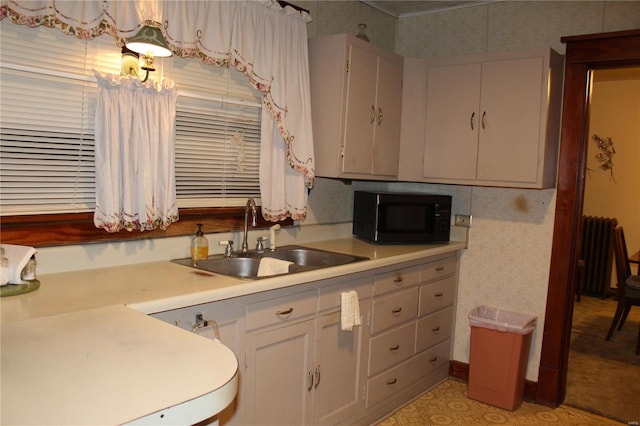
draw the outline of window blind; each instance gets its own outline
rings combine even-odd
[[[113,38],[105,35],[86,42],[46,27],[31,28],[4,22],[2,28],[0,61],[0,215],[82,212],[92,211],[95,207],[94,150],[94,118],[97,89],[92,70],[104,73],[120,73],[120,55]],[[179,207],[198,207],[243,205],[247,197],[259,197],[258,168],[259,162],[260,108],[259,93],[253,90],[244,76],[235,70],[219,69],[196,59],[173,58],[156,61],[157,70],[151,78],[167,77],[174,80],[179,90],[176,127],[176,184]]]

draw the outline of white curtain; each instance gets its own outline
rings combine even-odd
[[[147,0],[127,1],[109,0],[93,1],[17,0],[0,0],[0,19],[8,18],[13,22],[32,26],[43,25],[58,28],[66,33],[88,39],[104,33],[117,37],[120,41],[134,34],[146,18],[161,21],[172,51],[179,56],[199,58],[205,62],[217,66],[232,66],[245,74],[255,88],[264,92],[263,103],[266,112],[261,137],[261,160],[260,179],[263,217],[274,222],[289,217],[300,221],[306,217],[307,190],[313,187],[314,172],[306,25],[310,20],[309,14],[288,7],[283,8],[274,0],[198,1]]]
[[[177,91],[170,80],[165,79],[161,84],[148,80],[145,85],[135,78],[109,75],[103,76],[96,72],[98,91],[95,120],[96,208],[94,216],[94,225],[109,232],[139,230],[165,229],[178,219],[175,190],[175,123]]]

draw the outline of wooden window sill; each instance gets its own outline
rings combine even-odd
[[[195,234],[197,230],[196,224],[201,223],[205,234],[226,232],[243,229],[245,207],[226,207],[224,208],[192,208],[179,210],[180,219],[166,230],[140,231],[108,233],[101,229],[96,228],[93,223],[93,213],[54,214],[38,215],[10,216],[2,217],[1,233],[0,240],[5,244],[13,244],[37,247],[59,246],[100,242],[109,242],[160,238]],[[265,221],[259,213],[257,228],[267,228],[274,223]],[[278,223],[282,226],[293,226],[293,219],[287,219]]]

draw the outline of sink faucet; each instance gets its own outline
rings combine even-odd
[[[252,221],[252,225],[253,227],[257,226],[257,209],[255,201],[253,198],[249,198],[246,203],[245,207],[244,226],[244,230],[243,239],[241,247],[241,252],[245,254],[248,250],[247,233],[248,235],[248,224],[249,212],[251,209]]]

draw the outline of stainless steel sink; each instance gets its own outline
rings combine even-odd
[[[206,260],[199,260],[195,261],[189,258],[171,260],[172,262],[219,274],[243,278],[258,279],[267,277],[258,277],[258,271],[261,259],[267,257],[274,258],[291,262],[288,274],[329,267],[342,265],[369,259],[368,258],[340,253],[326,251],[298,246],[283,246],[274,251],[267,250],[263,252],[250,252],[227,257],[220,255],[209,256]]]

